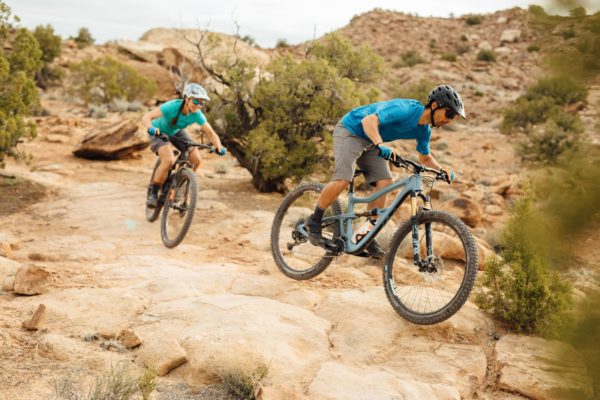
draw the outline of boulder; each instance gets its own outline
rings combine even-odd
[[[499,386],[503,389],[520,393],[530,398],[551,400],[568,398],[591,399],[593,395],[592,381],[587,373],[585,361],[579,353],[570,345],[556,341],[546,340],[541,338],[515,335],[505,335],[496,345],[496,356],[500,371]]]
[[[156,336],[148,339],[142,347],[140,357],[146,366],[154,368],[158,376],[163,376],[169,373],[171,370],[188,361],[187,355],[185,351],[174,337],[169,337],[162,335],[164,336]]]
[[[95,131],[86,135],[73,151],[73,154],[78,157],[92,159],[104,159],[111,160],[127,158],[135,152],[142,150],[149,146],[148,134],[140,132],[137,121],[126,119],[98,127]]]
[[[482,210],[478,203],[466,197],[458,197],[442,204],[439,208],[447,211],[459,217],[464,222],[471,227],[476,227],[481,222],[482,216]]]
[[[17,272],[15,277],[14,288],[15,293],[27,295],[37,295],[46,292],[51,281],[51,273],[39,267],[33,266],[22,266]]]
[[[503,43],[513,43],[518,41],[521,35],[521,30],[517,29],[511,29],[507,30],[504,30],[501,34],[500,42]]]

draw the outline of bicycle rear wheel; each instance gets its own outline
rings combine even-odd
[[[161,237],[165,247],[172,248],[180,244],[188,231],[195,213],[198,189],[197,177],[192,171],[186,168],[182,170],[177,181],[173,180],[166,197],[161,223]]]
[[[275,215],[271,232],[271,247],[274,260],[281,272],[288,277],[297,280],[303,280],[313,278],[325,270],[331,263],[334,257],[324,249],[310,243],[307,236],[301,233],[298,229],[308,218],[312,214],[324,185],[317,183],[306,183],[299,186],[288,194],[283,200]],[[339,222],[335,221],[323,227],[323,236],[332,239],[340,236]],[[341,206],[337,200],[325,211],[325,217],[341,214]]]
[[[163,205],[162,196],[159,196],[157,207],[151,208],[146,205],[146,219],[150,222],[154,222],[159,216]],[[149,184],[148,189],[148,193],[150,190],[150,188],[154,181],[154,177],[157,169],[160,163],[160,159],[157,159],[154,165]]]
[[[413,323],[423,325],[435,324],[450,318],[464,305],[473,287],[478,267],[476,244],[467,226],[455,216],[443,211],[423,211],[418,217],[418,235],[421,266],[414,265],[412,225],[410,220],[403,224],[396,232],[386,259],[384,269],[384,286],[387,297],[393,308],[404,318]],[[427,254],[427,226],[431,228],[430,239],[432,254]]]

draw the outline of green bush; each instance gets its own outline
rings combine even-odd
[[[571,17],[580,19],[585,17],[587,16],[587,12],[585,8],[581,6],[571,9],[569,13]]]
[[[44,26],[40,25],[36,27],[33,33],[39,45],[42,52],[41,61],[42,59],[43,64],[40,70],[35,77],[37,85],[44,89],[48,87],[49,84],[58,82],[63,78],[64,74],[61,70],[50,65],[55,58],[60,55],[61,49],[61,40],[60,36],[54,34],[54,28],[50,25]]]
[[[532,44],[527,47],[527,51],[531,53],[532,52],[538,52],[540,50],[540,46],[537,44]]]
[[[553,77],[540,80],[535,84],[529,87],[524,97],[529,100],[537,100],[545,97],[552,98],[557,105],[573,104],[579,102],[584,102],[588,95],[588,90],[583,86],[575,82],[571,79],[563,77]]]
[[[152,97],[156,91],[156,83],[139,75],[136,70],[110,57],[104,57],[97,59],[86,59],[70,68],[71,75],[69,91],[80,98],[87,104],[107,104],[116,99],[125,99],[129,101],[138,100],[144,101]]]
[[[476,295],[475,302],[482,310],[490,312],[495,316],[513,327],[516,332],[533,333],[553,337],[558,336],[570,322],[569,310],[572,303],[572,288],[557,273],[550,270],[549,261],[544,250],[552,241],[544,234],[543,219],[533,208],[531,200],[527,199],[516,204],[512,212],[511,218],[504,231],[500,240],[502,261],[494,260],[489,262],[480,282],[480,288]]]
[[[35,124],[25,121],[25,117],[39,109],[38,93],[35,84],[34,77],[41,65],[41,52],[38,42],[30,32],[24,29],[15,29],[11,23],[13,19],[10,8],[4,2],[0,0],[0,168],[4,165],[5,156],[18,157],[22,155],[15,147],[22,138],[33,138],[36,134]]]
[[[478,53],[476,57],[478,61],[493,62],[497,61],[496,60],[496,55],[494,51],[493,50],[489,50],[481,49]]]
[[[352,66],[352,60],[370,60],[371,50],[365,47],[355,48],[339,41],[337,37],[329,37],[311,47],[306,58],[299,60],[286,56],[277,56],[255,85],[257,67],[253,60],[237,58],[231,53],[219,56],[205,68],[218,74],[219,80],[224,83],[224,90],[212,101],[208,110],[209,118],[219,133],[222,141],[242,166],[252,173],[254,187],[263,192],[287,190],[286,180],[297,181],[314,172],[326,170],[330,162],[331,128],[350,109],[378,99],[379,92],[366,85],[366,81],[376,80],[377,70],[372,71],[362,62]],[[221,39],[209,35],[205,48],[210,51],[221,44]]]
[[[538,99],[532,100],[523,97],[519,97],[513,106],[506,108],[503,112],[503,120],[500,127],[501,131],[507,134],[517,131],[528,132],[532,129],[534,125],[545,122],[549,116],[556,108],[556,104],[552,98],[548,97],[543,97]]]
[[[322,39],[315,43],[309,48],[308,52],[311,56],[327,60],[332,65],[337,69],[339,74],[354,81],[361,82],[373,82],[379,77],[383,71],[384,62],[382,58],[369,47],[364,45],[355,50],[350,42],[338,33],[333,33],[327,35]]]
[[[278,38],[276,42],[275,48],[288,48],[291,46],[285,38]]]
[[[466,35],[462,34],[460,38],[461,41],[466,42],[468,41],[468,37]]]
[[[92,36],[90,32],[86,27],[79,28],[78,35],[72,39],[76,42],[76,43],[79,49],[81,49],[89,46],[93,44],[94,44],[95,40]]]
[[[530,13],[535,16],[540,16],[544,17],[548,15],[547,14],[542,6],[536,5],[529,5],[528,9],[529,13]]]
[[[519,155],[526,161],[541,163],[556,164],[559,160],[560,156],[567,152],[576,150],[580,146],[582,141],[583,125],[578,117],[567,113],[560,109],[558,109],[555,116],[549,119],[542,125],[528,134],[526,138],[521,142],[520,146]]]
[[[420,63],[424,63],[425,61],[416,50],[410,50],[408,51],[403,53],[401,56],[404,66],[412,67],[413,66]]]
[[[456,53],[452,52],[447,52],[443,54],[442,54],[441,58],[446,61],[455,62],[457,61],[457,57]]]
[[[394,98],[413,99],[420,101],[424,103],[426,102],[427,97],[430,92],[436,85],[435,83],[429,80],[425,79],[421,79],[418,83],[412,85],[406,86],[401,86],[395,89],[392,93]]]
[[[477,25],[481,24],[481,18],[478,16],[469,16],[465,18],[465,23],[468,25]]]

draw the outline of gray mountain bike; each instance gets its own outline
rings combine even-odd
[[[175,151],[177,158],[171,169],[158,197],[158,205],[153,208],[146,206],[146,219],[150,222],[154,222],[159,216],[164,206],[161,222],[161,239],[166,247],[173,248],[181,243],[188,231],[192,221],[196,207],[198,188],[198,181],[188,157],[189,149],[195,147],[215,152],[215,148],[209,145],[191,142],[186,142],[182,152]],[[150,180],[150,186],[154,180],[154,176],[161,160],[157,158]],[[160,133],[159,139],[166,141],[174,141],[176,139]]]
[[[317,183],[305,183],[292,190],[283,200],[275,215],[271,232],[271,247],[274,260],[281,272],[292,279],[303,280],[315,277],[324,271],[337,256],[344,254],[363,256],[367,246],[381,231],[405,200],[410,199],[411,215],[396,231],[385,259],[383,278],[386,295],[394,310],[410,322],[423,325],[435,324],[450,318],[464,305],[473,287],[478,267],[476,243],[468,227],[457,217],[445,211],[432,210],[430,198],[423,191],[423,184],[433,187],[436,181],[450,181],[445,172],[429,168],[395,154],[390,162],[397,167],[409,169],[413,174],[365,198],[355,197],[354,180],[363,171],[357,171],[349,186],[347,206],[344,210],[338,199],[325,212],[322,225],[323,235],[327,240],[324,248],[312,245],[308,239],[308,233],[305,222],[312,213],[324,185]],[[353,211],[356,204],[372,202],[383,195],[396,190],[397,195],[389,207],[358,212]],[[354,227],[367,217],[379,216],[372,230],[354,244],[352,239]]]

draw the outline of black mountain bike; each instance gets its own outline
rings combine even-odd
[[[399,180],[368,197],[362,198],[354,196],[354,179],[350,182],[347,206],[343,208],[338,199],[325,212],[322,228],[327,241],[324,248],[312,245],[308,239],[306,223],[324,186],[319,183],[305,183],[292,190],[283,200],[275,215],[271,232],[271,247],[275,262],[281,272],[292,279],[301,280],[313,278],[324,271],[337,256],[344,254],[362,256],[367,246],[378,234],[406,199],[410,199],[411,217],[398,228],[393,238],[385,260],[383,275],[384,286],[387,297],[394,310],[410,322],[425,325],[438,323],[449,318],[463,306],[473,287],[478,267],[476,243],[468,227],[457,217],[447,212],[432,209],[430,199],[423,191],[423,183],[432,187],[436,181],[450,181],[445,172],[429,168],[410,160],[402,158],[396,154],[390,162],[396,166],[408,169],[413,173],[407,178]],[[355,212],[354,208],[357,203],[367,203],[398,189],[396,197],[388,207]],[[354,243],[354,227],[375,214],[379,217],[372,230]],[[354,178],[362,172],[358,170]]]
[[[198,181],[188,157],[189,149],[195,147],[210,150],[211,153],[216,151],[213,146],[191,142],[185,142],[185,151],[175,151],[177,158],[159,194],[157,207],[153,208],[146,206],[146,219],[151,222],[155,222],[164,206],[161,222],[161,238],[166,247],[173,248],[181,243],[188,231],[192,221],[196,207],[198,188]],[[150,180],[149,191],[161,159],[157,159]],[[157,137],[165,142],[175,140],[165,134],[161,134]]]

